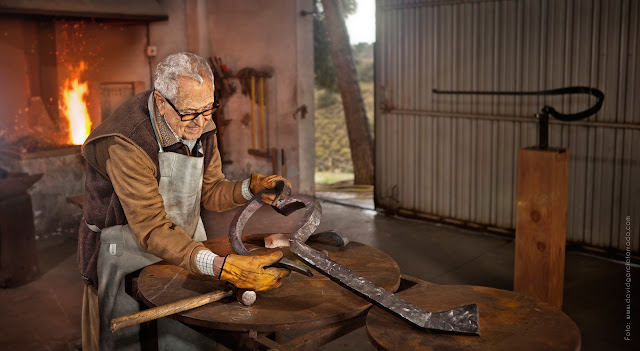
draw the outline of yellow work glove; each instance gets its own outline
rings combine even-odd
[[[220,280],[226,281],[238,288],[256,291],[261,291],[270,290],[279,287],[282,283],[282,279],[290,274],[290,270],[270,267],[264,268],[275,263],[283,257],[283,252],[277,251],[268,255],[250,256],[246,256],[231,254],[227,256],[223,265],[222,270],[219,276]]]
[[[252,174],[250,185],[250,189],[253,194],[257,194],[267,189],[273,189],[276,185],[276,181],[282,181],[291,189],[291,183],[285,178],[281,176],[275,175],[266,176],[258,174]],[[274,194],[262,194],[262,200],[266,205],[271,205],[275,199],[276,195]],[[287,198],[286,195],[282,194],[281,199]]]

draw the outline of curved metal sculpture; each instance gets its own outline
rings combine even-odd
[[[462,306],[443,312],[428,312],[408,302],[334,261],[322,253],[305,244],[319,225],[322,213],[321,206],[314,197],[306,195],[295,195],[283,200],[274,201],[272,207],[277,211],[286,216],[300,209],[305,208],[304,216],[290,235],[289,242],[291,251],[330,278],[368,300],[420,327],[455,332],[474,334],[479,334],[479,324],[478,309],[476,304]],[[238,213],[232,222],[229,237],[232,246],[237,253],[241,254],[250,255],[249,251],[245,248],[241,240],[242,229],[250,217],[264,204],[261,200],[262,195],[258,194]],[[336,232],[330,231],[319,234],[333,242],[345,244],[349,241]],[[277,264],[298,271],[304,270],[295,263],[286,259],[281,259]]]

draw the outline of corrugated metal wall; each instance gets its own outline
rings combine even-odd
[[[640,129],[639,0],[513,0],[509,1],[465,0],[377,0],[376,84],[376,204],[381,207],[502,228],[514,228],[518,149],[537,144],[537,125],[533,116],[545,103],[564,113],[584,110],[596,101],[586,96],[544,98],[528,97],[435,95],[431,89],[472,90],[541,90],[569,86],[590,86],[600,88],[606,95],[602,111],[588,119],[571,123],[551,122],[550,146],[570,149],[570,179],[567,239],[598,247],[625,249],[626,215],[632,219],[632,249],[637,253],[640,243]]]

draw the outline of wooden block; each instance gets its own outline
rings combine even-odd
[[[520,149],[519,154],[517,200],[515,257],[514,272],[514,291],[526,294],[561,309],[562,305],[565,256],[569,158],[568,150],[550,150]]]

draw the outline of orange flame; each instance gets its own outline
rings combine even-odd
[[[69,123],[69,136],[68,140],[71,144],[78,145],[82,145],[90,133],[92,124],[88,111],[86,103],[86,96],[88,93],[88,82],[79,82],[80,76],[88,67],[84,61],[81,61],[78,67],[72,70],[72,77],[65,79],[62,95],[62,111]]]

